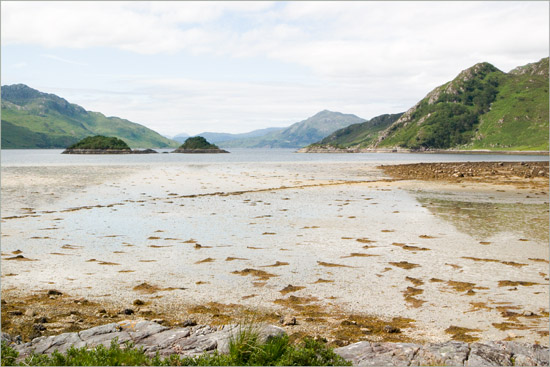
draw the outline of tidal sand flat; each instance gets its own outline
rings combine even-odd
[[[548,165],[543,166],[541,174],[509,180],[422,180],[401,176],[378,167],[380,162],[174,162],[162,164],[90,165],[2,166],[2,330],[25,337],[47,335],[129,318],[160,319],[171,326],[186,322],[225,323],[252,319],[284,322],[289,334],[323,336],[336,346],[359,340],[392,340],[434,342],[450,340],[515,340],[548,345]]]

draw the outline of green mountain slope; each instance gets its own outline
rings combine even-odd
[[[463,71],[452,81],[434,89],[427,96],[406,112],[382,134],[378,141],[369,147],[374,148],[449,149],[530,150],[548,150],[549,128],[548,57],[538,62],[514,69],[509,73],[504,73],[488,63],[481,63]]]
[[[219,145],[225,148],[233,147],[252,148],[297,148],[302,147],[317,141],[337,130],[355,123],[366,121],[352,114],[345,114],[324,110],[305,120],[293,124],[287,128],[279,131],[272,132],[263,136],[244,139],[239,139],[226,142],[220,142]]]
[[[177,147],[179,143],[166,138],[142,125],[116,117],[107,117],[100,113],[87,111],[79,106],[68,102],[64,99],[52,94],[43,93],[22,84],[3,86],[1,87],[2,98],[1,105],[2,109],[1,122],[2,148],[64,148],[90,135],[101,135],[112,136],[122,139],[132,148],[148,148]]]
[[[507,74],[499,88],[499,92],[489,111],[481,116],[478,129],[472,141],[467,147],[475,149],[522,150],[548,150],[549,132],[549,98],[548,87],[549,59],[545,58],[539,62],[514,69]]]
[[[398,119],[403,113],[399,113],[397,114],[386,114],[378,116],[364,122],[347,126],[334,132],[320,141],[311,145],[316,147],[330,146],[338,148],[346,148],[351,147],[362,148],[367,147],[377,141],[380,132],[382,132]]]

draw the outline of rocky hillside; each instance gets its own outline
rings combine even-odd
[[[123,140],[132,148],[167,147],[177,147],[178,143],[164,137],[140,124],[116,117],[107,117],[98,112],[87,111],[81,107],[53,94],[43,93],[22,84],[2,86],[1,91],[2,95],[1,144],[3,149],[10,148],[64,148],[90,135],[100,135],[113,136]]]
[[[436,88],[414,106],[406,112],[381,135],[377,142],[371,145],[372,148],[393,147],[416,149],[450,149],[529,150],[548,150],[549,126],[548,58],[544,58],[538,62],[517,68],[508,73],[504,73],[489,63],[480,63],[463,71],[453,80]]]
[[[357,148],[363,148],[371,145],[378,140],[379,134],[382,132],[397,120],[403,113],[399,113],[397,114],[386,114],[378,116],[364,122],[350,125],[334,132],[320,141],[312,144],[304,149],[304,151],[312,151],[320,149],[327,149],[334,148],[343,149],[352,147]]]
[[[346,114],[324,110],[305,120],[293,124],[287,128],[282,130],[269,133],[263,136],[244,139],[239,139],[218,144],[222,147],[262,148],[299,148],[320,140],[324,137],[341,128],[357,123],[366,121],[352,114]]]
[[[434,89],[415,105],[403,114],[389,115],[382,115],[361,124],[352,125],[336,131],[322,140],[300,151],[307,152],[356,152],[364,150],[388,151],[405,149],[416,150],[446,150],[545,151],[549,150],[549,58],[544,58],[538,62],[518,67],[506,74],[489,63],[479,63],[463,71],[454,79]]]

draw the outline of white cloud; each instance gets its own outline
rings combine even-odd
[[[270,7],[272,3],[222,2],[99,2],[34,2],[2,2],[2,44],[31,44],[52,47],[84,48],[93,47],[111,47],[143,54],[170,53],[185,49],[193,51],[201,50],[200,45],[207,45],[206,49],[210,51],[212,43],[219,39],[218,35],[209,33],[196,25],[216,20],[226,12],[241,12],[245,14],[252,14]]]
[[[60,57],[55,55],[49,54],[44,54],[40,56],[42,56],[46,58],[58,61],[69,64],[81,66],[88,66],[88,64],[75,61]]]
[[[126,87],[126,93],[114,93],[96,90],[49,89],[48,92],[59,94],[70,101],[81,105],[89,110],[100,111],[107,115],[116,115],[145,125],[157,131],[169,135],[185,132],[192,134],[209,131],[245,132],[264,127],[285,126],[304,119],[324,109],[356,114],[366,119],[383,112],[401,112],[407,107],[392,104],[373,93],[357,86],[336,85],[330,86],[311,83],[283,83],[222,82],[180,78],[153,78],[149,76],[129,76],[119,82]]]
[[[64,49],[92,50],[96,48],[124,50],[134,54],[138,71],[149,76],[121,80],[115,89],[121,94],[74,94],[75,101],[87,108],[127,118],[167,133],[198,132],[203,130],[244,131],[272,125],[277,122],[291,123],[326,108],[370,118],[378,114],[405,110],[435,87],[455,77],[462,70],[480,61],[488,61],[505,71],[548,55],[549,4],[545,2],[472,1],[466,2],[379,2],[371,1],[261,2],[186,2],[2,2],[2,46],[27,45],[51,48],[50,57],[65,62],[78,62],[58,51]],[[291,84],[288,76],[278,73],[279,80],[266,72],[252,81],[230,82],[215,81],[204,75],[166,78],[155,72],[163,57],[201,55],[215,66],[226,60],[257,60],[293,66],[295,70],[308,70],[307,82]],[[67,99],[76,86],[66,86]],[[107,90],[120,78],[111,78]]]

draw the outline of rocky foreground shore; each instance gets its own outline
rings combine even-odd
[[[265,324],[250,326],[227,325],[215,327],[204,325],[191,325],[174,328],[169,328],[151,321],[128,320],[95,327],[78,332],[64,333],[59,335],[38,337],[27,343],[22,343],[8,334],[2,333],[2,340],[10,344],[20,353],[19,358],[23,359],[32,353],[49,354],[55,351],[65,352],[73,345],[78,348],[85,346],[94,347],[101,344],[108,347],[115,338],[120,345],[130,341],[137,347],[142,347],[146,355],[153,356],[158,352],[161,356],[176,354],[184,356],[196,356],[206,352],[228,353],[230,339],[245,328],[249,327],[258,334],[261,342],[285,333],[281,327]],[[451,366],[511,366],[515,365],[530,366],[549,366],[549,348],[541,345],[504,341],[468,344],[463,342],[451,341],[443,343],[425,345],[410,343],[381,343],[363,341],[335,349],[336,353],[357,366],[440,365]]]

